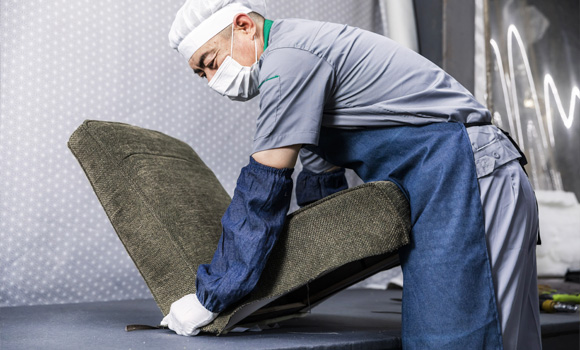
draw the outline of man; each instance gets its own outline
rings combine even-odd
[[[292,188],[291,175],[299,154],[306,170],[298,176],[296,192],[300,205],[345,188],[344,168],[352,168],[365,182],[383,180],[395,181],[410,201],[412,226],[411,244],[400,251],[405,285],[403,299],[403,347],[420,349],[541,348],[537,298],[535,255],[538,223],[534,193],[518,161],[522,156],[506,136],[490,123],[490,113],[463,87],[430,61],[382,36],[348,26],[302,20],[263,20],[264,6],[256,0],[187,0],[176,16],[170,34],[170,44],[184,56],[196,75],[207,79],[211,88],[234,100],[246,100],[260,94],[260,106],[253,152],[248,165],[242,169],[231,204],[222,220],[223,234],[211,264],[199,266],[195,293],[176,301],[162,323],[182,335],[195,335],[225,308],[252,290],[283,227]]]

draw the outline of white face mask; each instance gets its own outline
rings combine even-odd
[[[234,34],[232,25],[232,32],[230,56],[227,56],[220,66],[216,73],[207,85],[222,95],[226,96],[232,100],[241,101],[247,101],[259,94],[258,83],[259,68],[257,58],[257,44],[254,38],[255,52],[255,63],[250,67],[243,66],[233,59],[233,40]]]

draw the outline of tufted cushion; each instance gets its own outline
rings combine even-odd
[[[187,144],[158,132],[116,122],[86,121],[71,136],[68,145],[82,167],[118,235],[146,282],[164,315],[168,313],[171,303],[186,294],[195,292],[195,281],[198,264],[210,263],[221,234],[220,220],[231,200],[213,173]],[[410,223],[408,202],[395,184],[388,182],[374,182],[346,190],[316,202],[289,215],[285,228],[274,248],[264,271],[255,289],[247,296],[221,313],[214,322],[202,329],[207,332],[225,333],[236,325],[246,325],[270,322],[300,315],[329,296],[381,270],[398,264],[396,250],[409,242]]]

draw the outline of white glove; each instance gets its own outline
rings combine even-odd
[[[198,329],[213,321],[218,315],[218,313],[214,313],[206,309],[199,301],[195,294],[189,294],[172,303],[170,309],[170,313],[164,317],[160,324],[166,326],[180,335],[187,336],[193,336],[198,334],[200,330]]]

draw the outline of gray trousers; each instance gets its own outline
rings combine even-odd
[[[488,251],[492,268],[492,275],[502,329],[504,350],[521,349],[530,350],[541,349],[541,339],[537,280],[536,249],[538,226],[538,215],[535,196],[527,177],[516,159],[496,169],[490,174],[478,179],[484,214]]]

